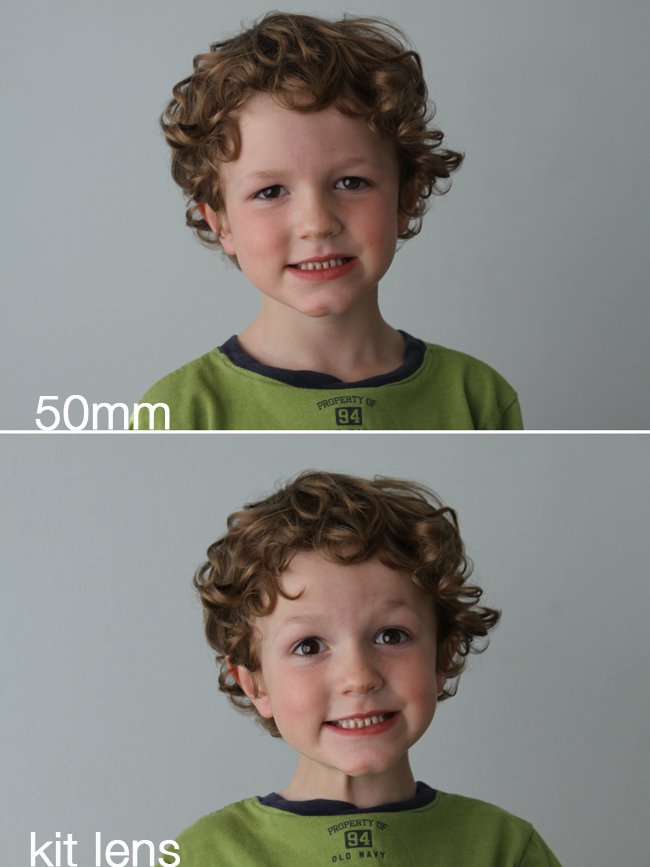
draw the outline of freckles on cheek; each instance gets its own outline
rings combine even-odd
[[[280,248],[282,241],[282,234],[277,225],[270,221],[268,215],[258,218],[254,216],[248,219],[243,228],[243,232],[246,237],[248,246],[252,249],[271,252]]]
[[[304,719],[317,715],[320,707],[319,697],[316,691],[307,684],[302,687],[298,684],[294,689],[284,691],[281,703],[281,713],[284,718],[293,721]]]
[[[437,681],[434,673],[433,677],[427,673],[418,678],[410,681],[405,678],[404,685],[404,690],[406,695],[413,701],[419,703],[428,701],[432,697],[437,695]]]
[[[393,248],[396,243],[397,237],[397,221],[395,221],[395,225],[388,227],[384,222],[368,233],[368,240],[367,244],[369,249],[393,252]]]

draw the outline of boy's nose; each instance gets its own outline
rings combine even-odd
[[[341,221],[336,213],[332,202],[328,201],[324,196],[314,194],[304,200],[299,210],[298,223],[298,233],[301,238],[308,239],[319,239],[338,234],[342,231]]]
[[[384,682],[380,672],[372,663],[365,654],[356,654],[348,657],[342,665],[340,676],[340,688],[342,693],[363,695],[381,689]]]

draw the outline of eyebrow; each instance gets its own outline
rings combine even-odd
[[[242,177],[240,182],[243,183],[253,179],[258,180],[262,180],[276,178],[287,170],[286,166],[285,168],[270,169],[255,171],[248,173]],[[376,165],[374,161],[364,157],[356,157],[336,165],[335,172],[343,172],[360,165],[366,165],[374,168]]]
[[[318,619],[318,615],[307,614],[305,615],[297,615],[289,618],[281,623],[276,629],[276,633],[281,632],[294,625],[301,625],[310,626],[314,625]]]
[[[413,606],[404,600],[400,599],[396,599],[394,600],[390,600],[387,602],[385,607],[388,612],[389,608],[391,614],[394,610],[405,609],[410,612],[414,612],[415,614],[419,615],[419,610],[413,608]]]
[[[296,615],[287,619],[274,630],[279,633],[294,625],[317,626],[320,616],[319,614],[306,614],[302,615]],[[399,611],[401,609],[405,609],[410,612],[418,613],[409,603],[402,599],[393,599],[386,602],[379,614],[382,617],[387,617],[395,611]]]

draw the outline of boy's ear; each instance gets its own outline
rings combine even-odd
[[[221,243],[225,251],[229,255],[236,255],[231,231],[225,214],[222,214],[220,220],[215,211],[207,204],[197,204],[197,208],[210,227],[212,231]]]
[[[458,649],[460,642],[459,636],[451,634],[444,646],[440,650],[440,655],[442,662],[445,667],[448,667],[454,658]]]
[[[417,203],[420,189],[422,185],[416,178],[406,185],[400,192],[400,204],[411,212]],[[409,226],[410,219],[398,215],[398,235],[406,232]]]
[[[261,673],[250,671],[242,665],[232,665],[226,657],[227,665],[233,677],[248,698],[256,708],[262,717],[269,718],[273,717],[273,713],[269,696],[265,688]]]
[[[457,651],[459,644],[459,640],[457,636],[451,636],[446,644],[438,649],[438,661],[445,669],[449,667]],[[436,676],[437,694],[440,695],[444,688],[447,678],[445,674],[438,669]]]

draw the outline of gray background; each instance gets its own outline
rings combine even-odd
[[[466,151],[467,159],[448,196],[437,201],[421,236],[406,245],[381,285],[381,305],[387,321],[418,336],[475,355],[498,369],[519,391],[528,429],[649,429],[647,243],[648,44],[650,8],[645,0],[492,0],[401,0],[358,0],[352,6],[327,6],[332,17],[345,11],[386,16],[404,27],[421,52],[432,96],[439,105],[438,119],[452,146]],[[160,377],[242,330],[258,312],[257,292],[240,274],[197,244],[184,224],[184,203],[169,175],[167,149],[157,128],[157,117],[176,82],[190,73],[192,56],[269,8],[268,3],[179,0],[25,0],[4,4],[0,17],[1,111],[3,119],[2,241],[3,323],[0,344],[6,371],[0,403],[0,429],[34,429],[38,396],[82,394],[89,402],[134,402]],[[281,4],[282,10],[312,12],[323,8],[297,2]]]
[[[488,800],[532,821],[566,867],[637,867],[650,863],[646,799],[650,761],[647,617],[650,439],[642,436],[583,436],[323,435],[180,435],[140,437],[3,436],[0,441],[4,567],[0,627],[4,670],[1,837],[3,865],[28,867],[30,831],[43,843],[59,831],[79,841],[77,864],[90,867],[95,830],[105,839],[167,839],[200,816],[234,800],[280,788],[289,781],[295,762],[292,751],[235,713],[217,690],[216,669],[202,634],[201,611],[189,582],[208,545],[223,532],[227,514],[300,470],[315,467],[364,475],[393,474],[425,481],[459,512],[462,532],[488,603],[503,608],[503,619],[488,650],[461,679],[460,695],[440,706],[432,726],[412,752],[416,776],[442,789]]]

